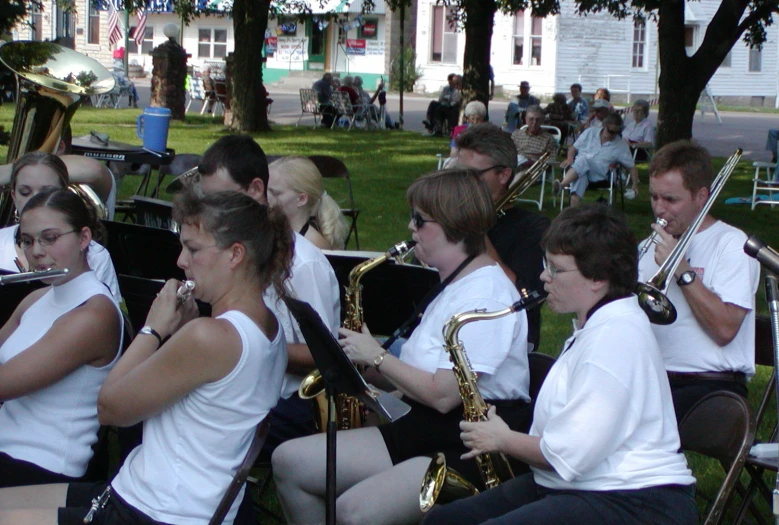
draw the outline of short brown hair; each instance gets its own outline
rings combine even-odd
[[[638,275],[638,265],[637,243],[624,215],[610,207],[603,205],[584,205],[574,208],[567,208],[554,219],[541,240],[541,247],[549,253],[573,256],[580,273],[586,278],[609,283],[608,297],[623,297],[632,293],[636,287]]]
[[[471,125],[455,138],[455,146],[460,150],[471,150],[481,155],[485,155],[490,157],[494,165],[511,168],[513,174],[517,169],[517,151],[516,146],[510,135],[491,123],[486,122]]]
[[[496,222],[496,213],[488,189],[475,170],[464,168],[435,171],[419,178],[407,190],[406,197],[409,205],[428,214],[443,228],[448,241],[452,243],[463,241],[467,255],[478,255],[486,251],[485,234]]]
[[[664,145],[655,153],[649,166],[649,177],[657,177],[674,170],[678,171],[682,177],[684,188],[694,194],[703,187],[709,188],[713,182],[714,176],[711,158],[707,150],[694,141],[688,140],[682,140]]]

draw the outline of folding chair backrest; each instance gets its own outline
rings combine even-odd
[[[708,512],[704,525],[718,525],[723,517],[724,511],[738,480],[754,438],[755,428],[748,402],[742,397],[727,391],[717,391],[706,396],[693,406],[685,416],[679,425],[682,449],[696,452],[719,460],[726,472],[725,478]]]
[[[312,155],[308,157],[317,167],[323,178],[342,178],[346,180],[349,203],[349,208],[342,208],[342,213],[351,219],[351,225],[349,235],[346,240],[347,245],[352,232],[355,234],[355,243],[358,250],[359,248],[359,241],[357,231],[357,220],[359,213],[355,206],[352,185],[348,169],[341,160],[331,156],[319,155]]]
[[[318,113],[318,101],[316,92],[312,89],[302,88],[300,90],[300,94],[301,108],[302,112],[314,113]]]
[[[756,424],[756,428],[760,428],[764,416],[769,405],[774,397],[775,379],[775,374],[773,342],[771,323],[770,317],[763,315],[757,315],[755,322],[755,364],[758,365],[771,367],[772,371],[762,395],[755,417]]]
[[[203,86],[202,79],[197,77],[190,77],[189,86],[189,93],[192,99],[197,100],[205,100],[205,91]]]
[[[562,132],[558,127],[549,125],[542,125],[541,128],[549,133],[554,136],[558,151],[561,145],[562,137]]]
[[[354,113],[352,105],[348,93],[336,91],[332,93],[331,101],[338,114],[343,115],[349,117],[353,117]]]
[[[270,427],[270,419],[267,415],[257,427],[248,451],[232,480],[209,523],[209,525],[221,525],[234,502],[241,488],[244,484],[252,467],[264,444]]]

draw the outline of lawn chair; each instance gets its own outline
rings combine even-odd
[[[625,173],[624,167],[618,164],[612,164],[608,169],[607,176],[604,180],[590,183],[587,189],[594,189],[601,190],[601,199],[607,202],[609,206],[613,206],[615,190],[617,191],[621,199],[622,212],[624,209],[624,187],[630,179],[630,175]],[[560,212],[562,210],[567,197],[570,204],[570,187],[561,188],[560,203]],[[603,198],[603,191],[609,195],[607,199]]]
[[[205,92],[201,78],[189,76],[188,81],[187,102],[185,112],[189,111],[191,105],[194,100],[201,101],[205,106]]]
[[[318,100],[318,96],[315,90],[303,88],[300,91],[301,114],[296,124],[296,128],[305,114],[309,114],[313,116],[314,120],[314,127],[316,128],[319,124],[323,116],[322,110],[326,106],[330,106],[330,104],[320,104]]]
[[[544,193],[547,176],[551,173],[551,180],[555,180],[555,169],[559,162],[555,159],[551,159],[547,164],[547,169],[540,178],[541,187],[539,196],[537,200],[529,199],[517,199],[517,202],[527,202],[535,204],[538,206],[539,211],[541,211],[543,207]],[[541,129],[553,135],[555,142],[555,157],[558,154],[561,146],[562,133],[560,129],[554,126],[546,125],[542,125]],[[519,130],[525,129],[528,126],[524,125]]]
[[[777,163],[761,162],[753,162],[753,167],[755,167],[755,174],[753,180],[753,189],[751,203],[751,208],[753,211],[758,204],[769,204],[772,208],[779,203],[779,180],[774,177],[777,167]],[[768,194],[767,198],[762,198],[765,196],[758,196],[758,191],[766,191]],[[764,177],[760,176],[762,172],[766,175]]]
[[[350,131],[354,127],[356,114],[348,94],[345,92],[336,91],[332,93],[331,100],[332,104],[335,109],[337,116],[333,121],[331,129],[337,124],[344,126],[348,123],[347,131]]]

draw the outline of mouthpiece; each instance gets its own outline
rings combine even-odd
[[[177,300],[176,306],[178,307],[182,305],[191,296],[196,285],[195,281],[191,280],[185,280],[182,284],[178,289],[176,294]]]

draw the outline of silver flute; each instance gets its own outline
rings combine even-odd
[[[178,289],[176,293],[177,300],[176,305],[177,308],[183,304],[192,294],[194,290],[196,285],[195,281],[191,280],[185,280],[182,284]]]
[[[69,271],[68,269],[49,269],[49,270],[20,273],[0,276],[0,285],[3,285],[22,282],[26,282],[43,279],[64,276],[68,275]]]
[[[652,245],[657,243],[659,235],[657,231],[653,231],[652,235],[649,237],[641,247],[638,254],[638,260],[642,259]],[[661,218],[657,218],[655,222],[657,224],[664,228],[667,226],[667,221]]]

